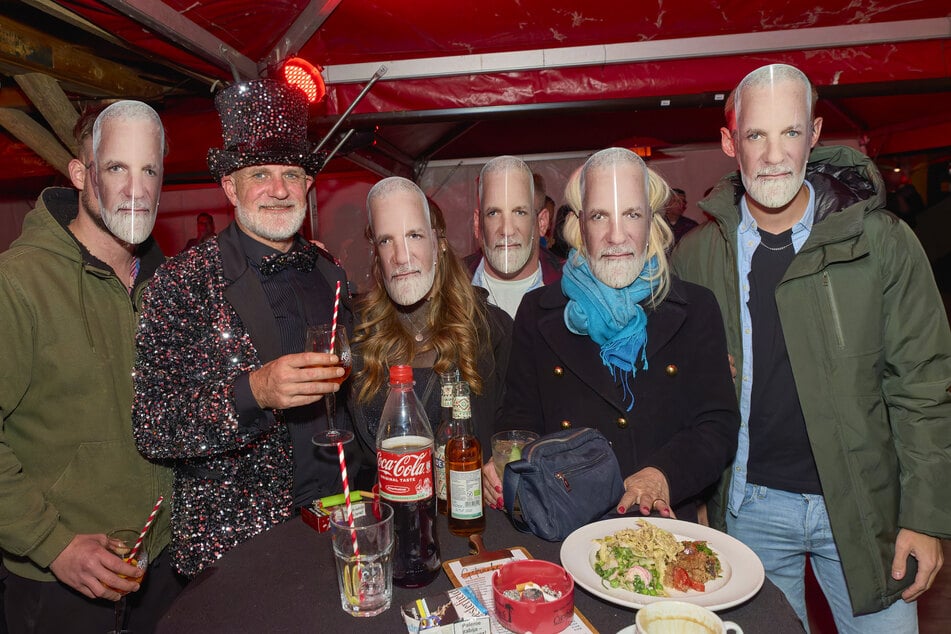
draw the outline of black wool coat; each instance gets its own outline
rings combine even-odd
[[[672,506],[680,519],[695,520],[697,501],[716,483],[736,452],[740,416],[729,368],[725,335],[718,305],[710,290],[672,277],[669,295],[656,309],[648,310],[647,368],[639,369],[631,383],[635,401],[630,411],[619,383],[600,359],[600,347],[590,337],[570,333],[563,318],[568,299],[557,284],[538,289],[524,296],[515,320],[504,404],[498,429],[527,429],[545,434],[568,428],[591,427],[600,430],[612,444],[624,478],[649,465],[665,473],[670,486]]]

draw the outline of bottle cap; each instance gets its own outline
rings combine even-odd
[[[411,383],[413,380],[413,376],[412,367],[407,365],[390,366],[389,377],[390,375],[389,383],[392,385],[404,383]]]

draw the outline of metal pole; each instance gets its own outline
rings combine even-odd
[[[347,118],[355,107],[369,91],[376,82],[388,71],[386,65],[381,65],[371,78],[363,89],[345,111],[334,124],[325,136],[321,140],[314,149],[313,153],[319,152],[329,139],[334,135],[337,130]]]

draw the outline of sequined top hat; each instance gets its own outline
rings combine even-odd
[[[263,79],[233,84],[216,95],[215,104],[221,120],[224,148],[210,148],[207,159],[210,171],[216,180],[241,168],[257,165],[295,165],[303,167],[308,174],[313,175],[319,170],[320,158],[311,152],[312,147],[307,138],[307,102],[303,92],[272,80]]]

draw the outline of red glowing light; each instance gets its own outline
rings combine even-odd
[[[301,89],[307,97],[309,103],[318,103],[325,95],[325,85],[319,69],[302,58],[296,58],[287,59],[283,67],[283,72],[286,82],[290,85]]]

